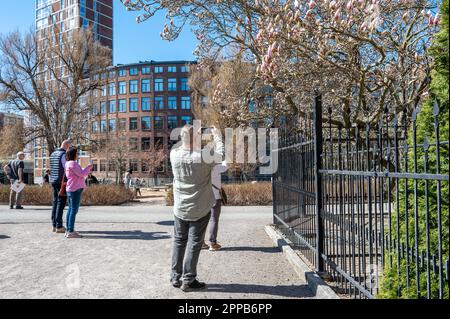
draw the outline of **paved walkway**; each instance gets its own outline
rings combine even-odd
[[[185,294],[178,289],[172,288],[169,282],[170,256],[173,216],[170,208],[162,206],[148,206],[138,205],[116,207],[85,207],[81,209],[77,221],[77,229],[86,237],[79,240],[68,240],[51,232],[49,220],[50,210],[44,207],[31,207],[24,211],[11,211],[5,206],[0,206],[0,298],[226,298],[314,298],[307,286],[298,277],[281,253],[274,248],[264,230],[264,225],[271,224],[271,207],[226,207],[223,212],[219,241],[226,247],[220,252],[202,251],[198,270],[199,279],[209,284],[206,291]]]

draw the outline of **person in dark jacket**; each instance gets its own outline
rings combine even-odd
[[[50,170],[47,169],[45,174],[43,178],[44,184],[45,185],[51,184],[50,183]]]
[[[71,147],[71,143],[68,139],[62,143],[61,147],[53,152],[50,157],[50,174],[49,181],[52,187],[52,214],[51,218],[53,227],[53,232],[61,234],[65,234],[66,230],[63,224],[63,217],[64,209],[66,205],[67,199],[66,197],[60,197],[59,194],[61,189],[61,185],[64,177],[64,172],[66,161],[66,151]]]
[[[86,180],[86,184],[87,186],[98,185],[99,183],[98,179],[91,173],[90,172]]]

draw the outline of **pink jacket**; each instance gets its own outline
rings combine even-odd
[[[65,168],[65,173],[68,179],[66,189],[67,192],[74,192],[80,189],[86,189],[85,178],[90,172],[91,170],[90,166],[82,170],[81,166],[75,161],[67,161]]]

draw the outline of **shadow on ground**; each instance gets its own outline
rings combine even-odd
[[[174,222],[173,220],[171,221],[163,221],[155,223],[156,224],[162,226],[174,226]]]
[[[0,235],[0,240],[3,239],[10,239],[11,237],[4,235]]]
[[[250,251],[268,253],[280,253],[280,250],[276,247],[223,247],[222,246],[221,251]]]
[[[234,293],[263,294],[290,298],[297,297],[313,297],[315,296],[312,292],[307,285],[299,285],[301,286],[294,285],[286,286],[288,285],[267,286],[263,285],[243,284],[208,284],[207,290],[211,292],[222,293]]]
[[[137,230],[135,231],[81,231],[78,233],[82,234],[85,239],[106,239],[127,240],[153,240],[168,239],[172,237],[169,234],[164,232],[150,232],[148,233]]]

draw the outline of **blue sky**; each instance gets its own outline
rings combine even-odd
[[[190,60],[194,59],[193,52],[197,44],[195,36],[187,28],[180,37],[180,38],[173,42],[168,42],[161,39],[159,35],[163,27],[164,15],[155,16],[150,20],[140,24],[135,23],[136,13],[132,12],[127,12],[119,0],[114,0],[114,64],[124,64],[137,62],[141,60]],[[7,33],[17,29],[25,31],[32,27],[34,23],[35,13],[34,8],[35,4],[35,0],[20,0],[8,1],[2,0],[0,11],[0,33]]]

